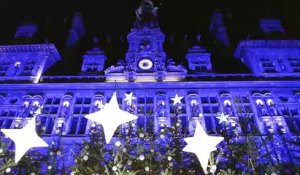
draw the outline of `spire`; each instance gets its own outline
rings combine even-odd
[[[81,37],[85,36],[86,33],[82,17],[81,13],[77,12],[73,14],[72,24],[71,25],[71,29],[75,31],[78,36]]]
[[[85,29],[83,24],[83,20],[81,15],[82,14],[77,12],[73,14],[73,16],[71,26],[69,30],[69,33],[65,43],[66,48],[70,48],[76,45],[80,40],[84,35],[85,37]]]
[[[92,50],[86,52],[88,53],[95,52],[95,53],[104,54],[104,52],[100,46],[99,48],[99,41],[98,37],[94,35],[93,38],[93,45],[94,45]]]
[[[73,14],[73,15],[70,28],[68,32],[68,35],[65,41],[64,56],[64,62],[65,66],[68,65],[71,72],[76,70],[78,67],[80,60],[79,53],[80,55],[80,49],[83,37],[86,35],[82,17],[80,13],[77,12]],[[65,20],[68,20],[68,18],[65,18]]]
[[[227,29],[225,25],[224,26],[223,17],[223,13],[219,10],[214,10],[212,15],[210,27],[209,31],[213,34],[216,40],[222,43],[226,46],[229,46],[230,44],[229,38],[227,33]]]
[[[196,37],[196,44],[199,45],[200,45],[202,35],[201,37],[201,34],[197,34]]]
[[[206,48],[201,46],[201,43],[202,35],[198,33],[195,38],[196,39],[196,43],[192,48],[188,50],[188,53],[206,53],[207,51],[207,49]]]
[[[70,29],[68,35],[67,40],[66,38],[65,46],[66,48],[70,48],[76,45],[76,44],[79,40],[79,38],[75,30]]]
[[[94,46],[95,45],[97,45],[99,41],[99,40],[94,34],[93,39]]]

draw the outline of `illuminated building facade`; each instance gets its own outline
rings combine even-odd
[[[240,41],[233,55],[253,72],[248,74],[222,74],[214,73],[209,51],[198,43],[186,52],[187,67],[177,64],[173,59],[169,58],[163,47],[165,37],[159,27],[155,14],[151,13],[143,16],[136,21],[133,28],[127,36],[128,50],[124,58],[115,65],[106,65],[107,57],[102,49],[96,47],[87,51],[82,60],[81,72],[77,75],[69,76],[53,76],[42,74],[62,58],[53,44],[38,44],[4,45],[0,46],[0,127],[8,129],[18,127],[26,124],[26,120],[32,116],[32,112],[39,106],[43,107],[42,113],[39,117],[40,126],[44,131],[43,137],[46,139],[56,135],[58,130],[62,131],[67,141],[80,140],[88,134],[91,123],[83,116],[101,109],[101,106],[108,102],[114,91],[116,91],[120,108],[127,110],[129,105],[124,101],[125,93],[133,93],[135,97],[132,102],[136,107],[135,113],[139,116],[135,127],[144,129],[148,132],[158,133],[160,127],[174,125],[174,116],[179,117],[183,132],[192,134],[194,130],[194,121],[199,120],[209,134],[219,135],[223,128],[230,133],[238,135],[246,134],[240,123],[245,122],[245,117],[249,117],[256,123],[251,129],[257,131],[258,135],[273,135],[275,140],[281,140],[281,135],[292,137],[300,133],[300,40],[250,40]],[[294,161],[293,156],[289,157],[285,154],[286,145],[269,147],[273,153],[279,154],[280,161]],[[30,37],[37,28],[32,25],[19,27],[15,37]],[[260,25],[267,31],[268,25],[274,30],[282,31],[279,21],[274,20],[263,20]],[[172,98],[177,94],[181,98],[182,107],[179,114],[174,109]],[[222,113],[229,115],[228,124],[224,127],[216,117]],[[226,35],[226,28],[222,25],[218,25],[221,29],[217,35],[219,39]],[[79,37],[84,31],[84,29],[70,32]],[[226,36],[225,44],[230,44]],[[126,128],[125,124],[122,128]]]

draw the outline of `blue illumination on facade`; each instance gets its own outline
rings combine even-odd
[[[84,55],[80,74],[76,76],[47,76],[42,74],[62,58],[53,44],[4,45],[0,47],[0,128],[14,128],[22,126],[26,121],[32,117],[32,111],[36,110],[38,106],[43,106],[42,114],[38,117],[39,129],[43,131],[43,138],[50,143],[58,138],[58,133],[62,133],[62,140],[65,153],[64,162],[73,166],[74,142],[79,143],[89,135],[93,124],[83,116],[101,109],[99,105],[107,103],[115,90],[116,91],[120,108],[138,115],[138,119],[133,127],[136,131],[141,128],[150,133],[158,134],[163,127],[171,127],[180,120],[182,132],[188,135],[192,135],[195,128],[195,121],[199,121],[208,133],[212,135],[221,135],[225,132],[229,135],[241,136],[236,142],[243,140],[250,130],[256,133],[257,142],[264,142],[265,137],[272,137],[260,152],[270,152],[271,160],[279,164],[295,164],[300,166],[297,150],[300,145],[287,145],[286,140],[299,140],[300,126],[300,40],[249,40],[240,42],[235,52],[234,56],[246,65],[252,72],[251,74],[234,74],[235,80],[232,74],[220,74],[214,73],[209,52],[202,46],[196,45],[188,50],[186,56],[189,67],[185,68],[169,58],[163,48],[164,36],[159,27],[157,21],[138,20],[127,37],[129,47],[124,59],[117,65],[106,65],[107,58],[104,51],[96,47],[88,51]],[[131,111],[124,100],[125,93],[133,92],[136,99],[132,100],[137,110]],[[219,124],[217,117],[222,112],[229,116],[227,125]],[[177,94],[183,97],[179,112],[176,105],[170,100]],[[123,125],[116,135],[115,139],[126,132],[127,125]],[[75,23],[81,35],[85,35],[85,30]],[[229,40],[225,40],[225,45],[229,44]],[[252,121],[253,125],[245,124]]]

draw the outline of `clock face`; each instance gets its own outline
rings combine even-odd
[[[149,59],[143,59],[139,61],[138,64],[139,68],[143,70],[148,70],[152,68],[153,66],[153,62]]]

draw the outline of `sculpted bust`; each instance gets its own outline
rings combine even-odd
[[[157,19],[157,13],[158,7],[154,7],[154,6],[151,0],[142,0],[138,9],[137,8],[135,12],[137,20],[138,21],[153,21]]]

